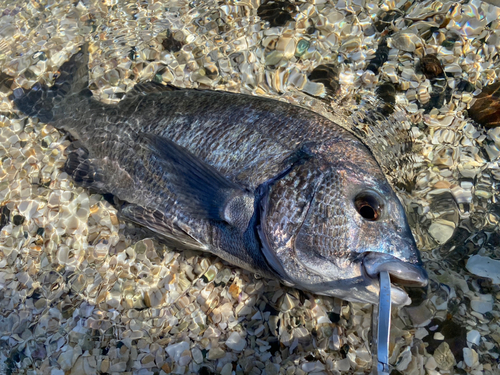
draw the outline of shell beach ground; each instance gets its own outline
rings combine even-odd
[[[90,89],[101,102],[116,103],[138,82],[154,81],[181,87],[230,91],[276,98],[309,108],[354,131],[370,146],[400,196],[431,279],[428,289],[412,291],[413,304],[394,311],[390,347],[394,374],[500,374],[500,205],[500,141],[498,76],[500,72],[500,8],[485,2],[335,0],[299,1],[98,1],[33,1],[25,2],[0,1],[0,373],[5,374],[226,374],[313,374],[366,373],[372,369],[371,330],[372,307],[305,293],[255,276],[207,254],[169,249],[149,232],[120,219],[115,208],[103,197],[76,186],[61,169],[70,140],[53,127],[18,113],[9,97],[15,88],[54,82],[59,67],[86,41],[90,42]],[[363,113],[362,104],[377,94],[386,106],[376,132],[352,121],[352,114]],[[412,145],[396,136],[403,131],[411,135]]]

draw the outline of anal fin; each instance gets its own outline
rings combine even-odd
[[[120,210],[120,214],[125,218],[135,223],[143,226],[159,234],[167,240],[172,245],[179,248],[207,251],[207,246],[198,241],[181,228],[171,217],[168,217],[158,210],[149,209],[139,206],[125,203]]]

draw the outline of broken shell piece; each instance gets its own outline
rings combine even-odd
[[[500,284],[500,260],[496,260],[485,256],[477,255],[472,255],[469,259],[466,265],[466,269],[473,274],[477,276],[490,278],[494,284]]]

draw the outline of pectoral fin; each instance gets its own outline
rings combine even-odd
[[[225,222],[243,231],[246,229],[254,211],[254,195],[227,179],[216,169],[194,155],[186,149],[165,138],[142,133],[139,138],[149,152],[145,153],[146,157],[145,164],[149,168],[151,173],[158,175],[175,195],[176,199],[190,215]]]

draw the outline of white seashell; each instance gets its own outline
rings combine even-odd
[[[478,354],[474,349],[464,348],[463,347],[463,351],[464,361],[467,366],[473,368],[477,367],[479,364],[479,358]]]
[[[430,235],[440,244],[443,244],[450,239],[454,232],[455,228],[455,223],[446,220],[440,219],[436,219],[431,225],[428,230]]]
[[[471,330],[467,332],[467,341],[471,343],[472,344],[479,345],[480,343],[481,334],[476,330]]]
[[[239,352],[245,349],[247,343],[245,339],[241,337],[241,335],[237,332],[232,332],[231,334],[225,342],[226,346],[234,351]]]
[[[188,342],[180,342],[178,343],[169,345],[169,346],[165,348],[165,350],[170,357],[171,357],[173,361],[178,362],[182,355],[185,350],[189,350],[189,346],[190,346]]]
[[[477,255],[472,255],[469,259],[466,265],[467,270],[473,274],[482,277],[487,277],[491,279],[494,284],[500,284],[500,261],[485,256]]]

